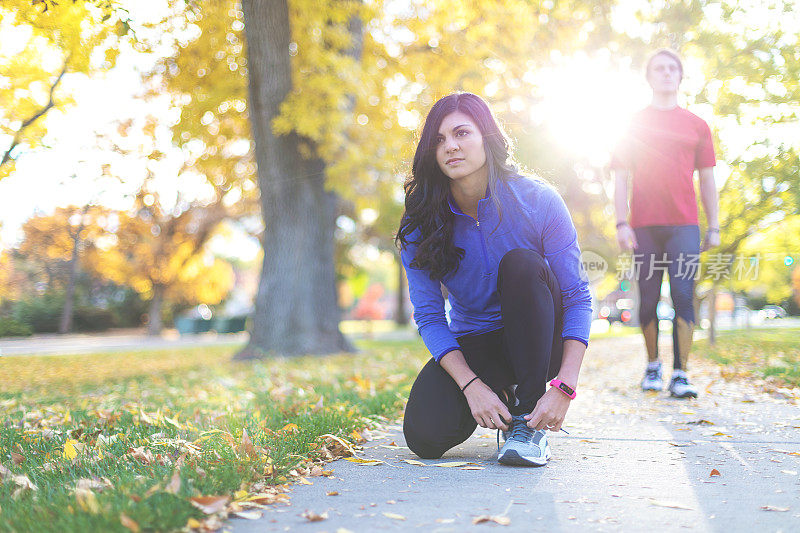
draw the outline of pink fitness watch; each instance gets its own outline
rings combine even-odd
[[[571,399],[575,399],[576,395],[575,390],[566,384],[562,381],[556,378],[550,381],[550,386],[555,387]]]

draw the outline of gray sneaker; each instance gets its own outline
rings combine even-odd
[[[641,387],[643,391],[661,391],[663,388],[663,383],[661,363],[657,361],[648,363],[645,373],[645,375],[641,383]]]
[[[551,450],[544,431],[529,428],[523,415],[512,416],[511,427],[507,434],[508,438],[500,450],[498,456],[498,462],[506,465],[529,466],[544,466],[551,457]]]
[[[684,371],[675,369],[673,372],[669,387],[670,395],[677,398],[697,398],[698,393],[696,389],[689,381]]]

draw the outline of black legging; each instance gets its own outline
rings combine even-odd
[[[511,413],[516,415],[530,413],[545,391],[547,381],[555,376],[560,368],[563,348],[561,336],[563,314],[560,289],[553,273],[542,256],[531,250],[515,249],[504,255],[499,266],[497,288],[499,295],[503,328],[487,333],[461,336],[457,339],[468,365],[508,406]],[[439,458],[449,449],[466,440],[477,426],[464,395],[449,374],[432,359],[422,369],[412,387],[404,416],[404,434],[410,450],[422,458]],[[517,406],[505,393],[512,384],[517,384],[516,397],[520,402]]]

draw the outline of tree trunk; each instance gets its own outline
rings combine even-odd
[[[153,285],[153,296],[149,304],[148,325],[148,334],[152,336],[159,336],[163,328],[162,313],[162,308],[164,292],[164,287],[160,285]]]
[[[292,87],[289,47],[291,39],[287,0],[243,0],[243,6],[248,55],[249,89],[249,114],[254,142],[264,224],[264,260],[256,298],[249,344],[235,357],[239,359],[262,357],[272,354],[290,355],[331,353],[350,350],[350,346],[338,328],[340,313],[337,303],[333,254],[335,196],[324,189],[325,165],[321,159],[303,159],[298,151],[301,143],[313,148],[311,142],[294,134],[279,136],[273,135],[271,123]]]
[[[81,227],[73,237],[73,248],[69,264],[69,273],[65,296],[64,306],[62,310],[62,314],[59,325],[59,334],[65,334],[70,332],[72,328],[74,305],[74,298],[78,264]]]
[[[403,326],[408,325],[408,319],[406,315],[405,305],[406,279],[404,269],[398,253],[396,257],[398,269],[398,286],[397,301],[395,321],[397,325]]]
[[[716,307],[717,285],[715,282],[710,289],[710,293],[708,298],[709,302],[709,344],[713,346],[716,344]]]

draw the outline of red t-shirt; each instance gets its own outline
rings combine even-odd
[[[612,156],[611,167],[628,169],[632,174],[631,217],[630,222],[632,227],[655,225],[685,225],[698,223],[698,212],[693,177],[694,170],[715,166],[716,162],[711,133],[706,122],[692,113],[679,107],[668,110],[660,110],[653,107],[648,107],[635,114],[626,134]]]

